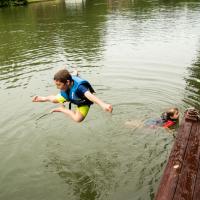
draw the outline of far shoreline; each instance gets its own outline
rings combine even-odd
[[[27,6],[29,4],[36,3],[40,3],[50,1],[57,1],[55,0],[11,0],[13,1],[8,0],[2,1],[0,0],[0,8],[6,7],[21,6]]]
[[[56,1],[54,0],[27,0],[27,2],[28,4],[33,3],[45,2],[50,1]]]

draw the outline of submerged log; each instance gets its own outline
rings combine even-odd
[[[198,111],[194,109],[188,109],[185,113],[184,117],[181,124],[174,144],[162,177],[160,183],[155,199],[158,200],[200,200],[200,116]]]

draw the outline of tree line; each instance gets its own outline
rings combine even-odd
[[[27,0],[0,0],[0,7],[13,6],[26,5],[27,4]]]

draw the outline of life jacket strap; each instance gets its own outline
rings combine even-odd
[[[69,106],[69,110],[71,110],[71,109],[72,105],[71,107],[72,103],[70,101]]]

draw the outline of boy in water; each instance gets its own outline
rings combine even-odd
[[[146,126],[149,126],[153,128],[157,126],[163,127],[164,128],[168,128],[173,126],[177,124],[179,120],[179,112],[178,108],[170,108],[170,109],[163,113],[162,114],[160,117],[161,118],[154,119],[150,119],[144,122],[145,127]]]
[[[140,120],[140,122],[136,121],[129,121],[124,124],[128,125],[130,127],[138,127],[142,125],[143,126],[152,128],[161,127],[166,128],[170,128],[177,124],[179,120],[179,112],[178,108],[170,108],[170,109],[163,113],[162,113],[160,117],[158,118],[149,119],[142,123]]]
[[[80,122],[84,120],[89,110],[90,106],[94,103],[98,104],[103,110],[111,113],[113,109],[111,105],[104,102],[98,98],[94,95],[94,91],[92,87],[89,82],[80,78],[79,78],[76,73],[76,76],[72,76],[68,71],[64,69],[59,71],[54,75],[54,80],[55,84],[60,91],[59,95],[53,96],[49,96],[45,97],[41,96],[34,96],[32,100],[34,102],[44,102],[61,103],[70,102],[69,107],[70,109],[66,109],[64,105],[60,107],[54,109],[50,112],[61,112],[65,114],[75,121]],[[77,105],[77,109],[73,112],[71,109],[71,103]]]

